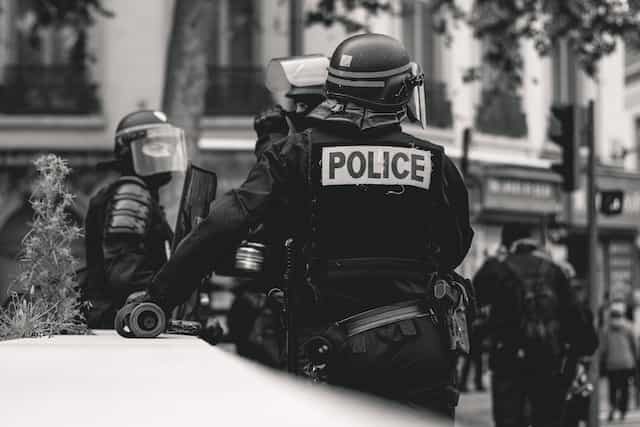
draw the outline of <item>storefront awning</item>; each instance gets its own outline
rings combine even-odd
[[[557,215],[562,209],[562,197],[559,176],[549,170],[505,165],[484,165],[478,169],[479,175],[476,180],[480,185],[471,190],[477,194],[472,195],[472,209],[481,216],[483,220],[502,222],[515,220],[526,222],[538,222],[540,217]]]

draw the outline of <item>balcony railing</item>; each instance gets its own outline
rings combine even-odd
[[[452,126],[453,121],[451,103],[446,94],[446,83],[430,80],[425,80],[426,102],[426,113],[427,125],[440,128],[448,128]]]
[[[521,98],[515,95],[491,91],[483,91],[481,105],[478,107],[476,117],[476,127],[480,132],[517,138],[523,137],[527,135],[527,131],[526,116],[521,107]]]
[[[63,65],[59,66],[9,65],[4,68],[4,79],[0,86],[0,113],[7,114],[37,115],[48,114],[70,114],[79,115],[90,114],[98,112],[100,107],[96,91],[97,85],[89,81],[87,73],[85,69]]]
[[[265,86],[263,69],[254,67],[228,67],[210,66],[208,70],[209,76],[209,83],[205,98],[205,115],[253,115],[273,104],[272,96]]]

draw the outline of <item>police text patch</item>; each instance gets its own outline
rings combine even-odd
[[[405,185],[428,189],[430,184],[432,165],[430,152],[413,148],[384,146],[341,146],[337,147],[322,147],[322,186],[367,184],[380,185]]]

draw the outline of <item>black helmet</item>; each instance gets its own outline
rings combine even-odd
[[[102,164],[101,167],[117,167],[122,173],[133,173],[141,177],[145,177],[172,172],[183,172],[186,168],[187,160],[185,139],[183,130],[170,124],[165,114],[159,111],[149,110],[141,110],[126,115],[117,125],[115,137],[115,161]]]
[[[423,76],[416,64],[412,62],[406,50],[401,43],[391,37],[380,34],[364,34],[351,37],[341,42],[335,50],[331,58],[325,88],[327,97],[343,101],[351,101],[359,105],[381,111],[396,111],[404,107],[410,100],[413,89],[423,83]]]
[[[158,126],[170,126],[166,116],[163,112],[151,110],[141,110],[127,114],[121,119],[116,128],[115,141],[115,147],[114,152],[117,159],[121,161],[129,161],[131,156],[130,142],[142,136],[144,131],[150,128]]]

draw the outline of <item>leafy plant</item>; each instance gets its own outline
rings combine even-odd
[[[34,210],[34,216],[31,228],[23,240],[23,250],[21,258],[21,271],[12,286],[12,293],[6,307],[0,310],[0,339],[43,336],[57,334],[84,334],[88,331],[80,310],[80,295],[75,272],[78,266],[78,261],[71,253],[71,242],[81,237],[81,229],[73,223],[67,212],[73,201],[73,195],[67,191],[65,181],[70,172],[68,165],[63,159],[54,155],[46,155],[37,159],[34,163],[39,174],[32,191],[30,202]]]

